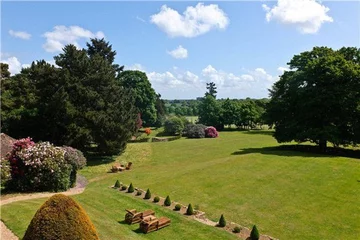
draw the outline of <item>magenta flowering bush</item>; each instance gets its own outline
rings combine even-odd
[[[62,148],[53,146],[50,142],[33,143],[30,138],[25,139],[21,139],[15,142],[11,154],[9,155],[9,159],[11,167],[11,179],[8,183],[8,185],[12,190],[25,191],[54,191],[67,190],[70,186],[70,173],[72,169],[72,165],[65,160],[65,152]]]
[[[214,138],[218,137],[218,133],[215,127],[210,126],[210,127],[205,128],[205,137],[210,138]]]

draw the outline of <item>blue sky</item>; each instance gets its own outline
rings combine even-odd
[[[349,2],[342,2],[306,0],[278,0],[280,1],[224,2],[68,2],[1,2],[1,61],[9,64],[13,75],[33,61],[43,59],[53,63],[53,56],[58,55],[65,44],[71,43],[83,48],[90,37],[103,37],[112,44],[117,53],[116,62],[130,69],[139,69],[146,73],[156,91],[166,99],[189,99],[205,95],[206,82],[214,81],[218,87],[218,97],[223,98],[260,98],[268,96],[268,89],[278,78],[293,55],[310,49],[315,46],[326,46],[337,49],[343,46],[351,46],[360,47],[360,3],[355,1]]]

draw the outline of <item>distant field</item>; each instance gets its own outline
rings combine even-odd
[[[143,189],[150,188],[153,194],[163,196],[170,195],[171,199],[186,204],[191,203],[207,213],[211,219],[217,221],[220,215],[224,214],[227,220],[249,227],[256,223],[261,233],[282,239],[357,239],[360,234],[360,163],[359,159],[327,156],[305,153],[275,150],[269,147],[278,145],[269,131],[220,132],[218,139],[182,139],[170,142],[156,143],[131,143],[123,155],[115,159],[121,162],[134,162],[132,171],[116,174],[105,173],[114,162],[99,161],[92,162],[80,172],[91,182],[84,193],[74,197],[85,207],[103,239],[232,239],[234,236],[221,230],[205,226],[141,200],[130,197],[107,188],[118,179],[126,184],[132,183]],[[160,231],[146,235],[134,232],[135,228],[117,222],[123,219],[125,208],[135,208],[143,209],[154,207],[160,216],[169,216],[175,223]],[[19,237],[23,234],[30,219],[40,205],[45,199],[14,203],[2,207],[2,219]]]

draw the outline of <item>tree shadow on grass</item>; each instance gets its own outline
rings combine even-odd
[[[138,229],[132,230],[132,231],[138,234],[144,234],[140,228],[136,228]]]
[[[274,132],[275,131],[267,130],[251,130],[249,131],[244,131],[245,134],[256,135],[264,135],[273,136]]]
[[[130,225],[124,220],[120,220],[122,221],[119,221],[117,222],[123,225]]]
[[[247,148],[241,149],[230,154],[233,155],[243,155],[253,153],[258,153],[266,155],[273,155],[291,157],[291,156],[312,157],[343,157],[354,158],[360,160],[360,150],[356,150],[340,148],[328,147],[326,152],[321,152],[317,146],[305,145],[283,145],[279,146],[272,147],[254,148]]]
[[[86,156],[87,160],[87,166],[96,166],[104,164],[107,164],[115,161],[116,157],[117,156],[102,156],[92,155],[88,155]]]

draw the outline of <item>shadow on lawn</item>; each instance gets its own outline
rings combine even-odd
[[[231,155],[243,155],[253,153],[258,153],[266,155],[270,155],[285,156],[289,157],[293,156],[310,157],[346,157],[351,158],[360,159],[360,150],[356,150],[340,148],[328,147],[326,152],[321,152],[317,146],[305,145],[282,145],[274,147],[252,148],[247,148],[241,149],[232,153]]]
[[[109,163],[114,162],[116,158],[116,156],[102,156],[92,155],[88,155],[86,156],[87,160],[87,166],[96,166]]]
[[[245,134],[256,135],[264,135],[273,136],[274,132],[275,131],[267,130],[251,130],[249,131],[244,131]]]

